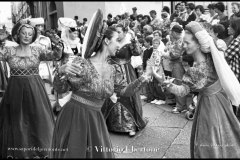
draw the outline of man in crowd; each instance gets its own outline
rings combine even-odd
[[[150,13],[150,17],[151,15],[152,21],[150,23],[151,26],[153,26],[153,29],[156,30],[160,30],[162,25],[162,20],[161,22],[160,18],[157,17],[157,12],[155,10],[151,10]]]
[[[188,20],[187,19],[187,12],[186,8],[187,2],[186,1],[182,1],[180,4],[180,9],[179,18],[180,18],[184,21]]]
[[[132,8],[133,14],[129,15],[131,16],[131,19],[132,17],[134,21],[135,20],[137,19],[137,14],[138,16],[137,12],[137,8],[135,7]]]

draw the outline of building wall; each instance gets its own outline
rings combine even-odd
[[[49,0],[46,4],[46,7],[44,7],[42,8],[46,10],[45,12],[47,12],[44,17],[45,17],[46,28],[48,29],[53,28],[57,28],[57,22],[58,18],[63,17],[64,17],[64,15],[63,2],[53,1],[49,2]],[[53,4],[54,2],[56,6],[56,10],[55,11],[51,11],[51,3]],[[54,14],[56,14],[56,17],[54,18],[52,18],[53,13]],[[43,1],[42,3],[44,3]],[[47,9],[46,8],[47,6]]]

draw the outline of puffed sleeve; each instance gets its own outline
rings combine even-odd
[[[11,47],[5,47],[7,46],[0,48],[0,61],[7,61],[9,55],[11,51]]]
[[[79,69],[78,75],[74,76],[70,76],[62,75],[57,74],[54,78],[53,86],[55,90],[59,93],[64,93],[70,90],[70,87],[73,90],[78,90],[83,84],[87,82],[88,77],[90,77],[89,73],[88,75],[88,70],[86,66],[86,60],[80,57],[76,57],[73,61],[72,63],[78,64],[80,67],[80,71]]]
[[[133,94],[137,92],[146,84],[147,80],[147,79],[142,76],[137,79],[131,83],[129,84],[127,84],[126,79],[125,79],[121,70],[119,66],[118,68],[118,65],[113,65],[113,70],[114,88],[114,92],[117,93],[117,96],[124,96],[128,97],[133,95]]]
[[[201,89],[206,86],[208,81],[207,76],[208,78],[208,72],[207,68],[200,68],[192,67],[187,70],[187,71],[184,75],[182,81],[182,85],[171,84],[170,87],[167,88],[170,92],[178,96],[182,96],[181,97],[185,96],[191,92],[192,91],[197,91]]]
[[[62,57],[63,47],[61,46],[52,46],[53,50],[45,49],[43,47],[37,46],[35,48],[37,51],[39,55],[39,60],[42,61],[47,61],[58,60]]]

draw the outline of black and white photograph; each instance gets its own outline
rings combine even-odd
[[[6,159],[71,159],[75,158],[88,159],[118,159],[141,158],[145,159],[214,158],[240,158],[240,1],[0,1],[0,159]]]

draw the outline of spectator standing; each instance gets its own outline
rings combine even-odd
[[[88,26],[87,22],[87,18],[83,18],[83,24],[81,28],[81,33],[85,36],[86,31]]]
[[[162,12],[161,15],[162,20],[163,18],[162,30],[161,28],[162,33],[162,37],[164,40],[169,33],[170,25],[171,22],[169,18],[170,17],[168,13],[166,12]]]
[[[110,12],[107,16],[107,22],[106,22],[108,26],[111,26],[113,23],[112,14]]]
[[[153,52],[152,42],[153,38],[154,37],[149,37],[149,36],[145,38],[144,41],[144,46],[146,49],[144,50],[143,57],[143,71],[147,70],[146,69],[147,63],[147,61],[151,56]],[[146,95],[147,99],[145,100],[148,104],[149,103],[154,100],[154,96],[152,92],[153,90],[154,89],[150,87],[154,87],[150,81],[146,86],[145,89],[146,87]]]
[[[223,54],[227,48],[227,47],[226,43],[222,40],[222,33],[223,33],[225,29],[223,25],[221,24],[216,24],[212,26],[211,26],[209,34],[210,32],[210,34],[213,38],[215,42],[217,47],[219,48],[217,49],[224,51]]]
[[[232,2],[234,3],[231,3],[232,9],[233,14],[231,15],[230,20],[231,22],[233,19],[240,18],[240,4],[236,2]]]
[[[170,40],[167,44],[165,49],[168,50],[165,52],[169,53],[166,55],[170,58],[172,67],[172,77],[178,79],[175,83],[180,85],[182,83],[178,80],[182,80],[183,76],[185,73],[185,71],[182,62],[183,46],[183,38],[184,34],[183,29],[179,24],[176,24],[171,27],[170,36]],[[175,96],[176,101],[176,105],[174,109],[173,108],[172,113],[178,113],[186,111],[187,108],[186,103],[186,96],[182,97],[178,96]]]
[[[137,15],[138,17],[137,11],[137,7],[133,7],[132,10],[133,14],[131,14],[131,17],[134,19],[132,20],[137,20]]]
[[[171,14],[170,19],[171,22],[175,20],[174,19],[178,17],[179,16],[180,8],[180,3],[177,3],[175,6],[175,10],[173,14]]]
[[[205,10],[203,6],[201,5],[197,5],[195,8],[195,10],[197,17],[195,21],[200,22],[207,21],[205,22],[209,21],[209,17],[208,16],[204,14]]]
[[[219,2],[215,4],[214,7],[215,12],[218,14],[218,19],[220,24],[224,25],[225,29],[224,34],[223,32],[224,41],[227,43],[225,40],[228,36],[228,32],[227,29],[229,26],[229,22],[228,18],[224,13],[225,9],[225,5],[221,2]]]
[[[230,22],[230,27],[229,25],[228,31],[230,35],[233,35],[233,39],[234,38],[229,45],[226,51],[225,52],[225,57],[230,67],[236,76],[239,82],[240,82],[240,56],[239,52],[240,44],[240,19],[235,19]],[[238,107],[233,105],[234,112],[235,112],[238,118],[240,118],[240,111],[239,109],[237,110]]]
[[[179,18],[177,18],[177,21],[179,21],[179,23],[183,25],[183,28],[185,28],[185,27],[189,22],[194,21],[196,20],[197,16],[194,10],[195,10],[195,5],[192,3],[188,3],[187,7],[186,5],[187,13],[186,21],[184,21]]]
[[[214,7],[215,4],[213,3],[211,4],[209,4],[208,7],[210,15],[209,19],[208,20],[209,23],[213,25],[217,23],[218,23],[218,14],[215,12]]]
[[[157,17],[157,12],[155,10],[151,10],[150,13],[150,15],[152,19],[150,25],[153,26],[153,30],[160,29],[161,29],[162,25],[162,23],[161,19]]]
[[[149,15],[144,15],[143,18],[146,26],[148,23],[148,26],[151,22],[151,19]]]
[[[240,19],[236,19],[232,21],[231,22],[229,28],[228,27],[229,34],[232,34],[234,38],[234,39],[230,44],[227,49],[225,53],[226,57],[226,59],[228,62],[231,68],[235,74],[239,82],[240,82],[240,51],[239,53],[240,45]]]
[[[187,2],[186,1],[182,1],[181,3],[180,1],[180,10],[179,17],[182,21],[186,21],[187,19],[187,12],[186,8]]]
[[[154,37],[152,42],[153,46],[153,52],[150,58],[150,59],[154,59],[155,68],[156,67],[157,67],[160,75],[164,74],[162,58],[162,53],[159,48],[161,48],[165,49],[160,45],[164,43],[162,42],[160,37]],[[157,79],[153,77],[153,79],[150,85],[151,85],[150,89],[154,99],[151,103],[154,104],[158,105],[165,104],[165,95],[161,87],[158,86],[158,82]]]

